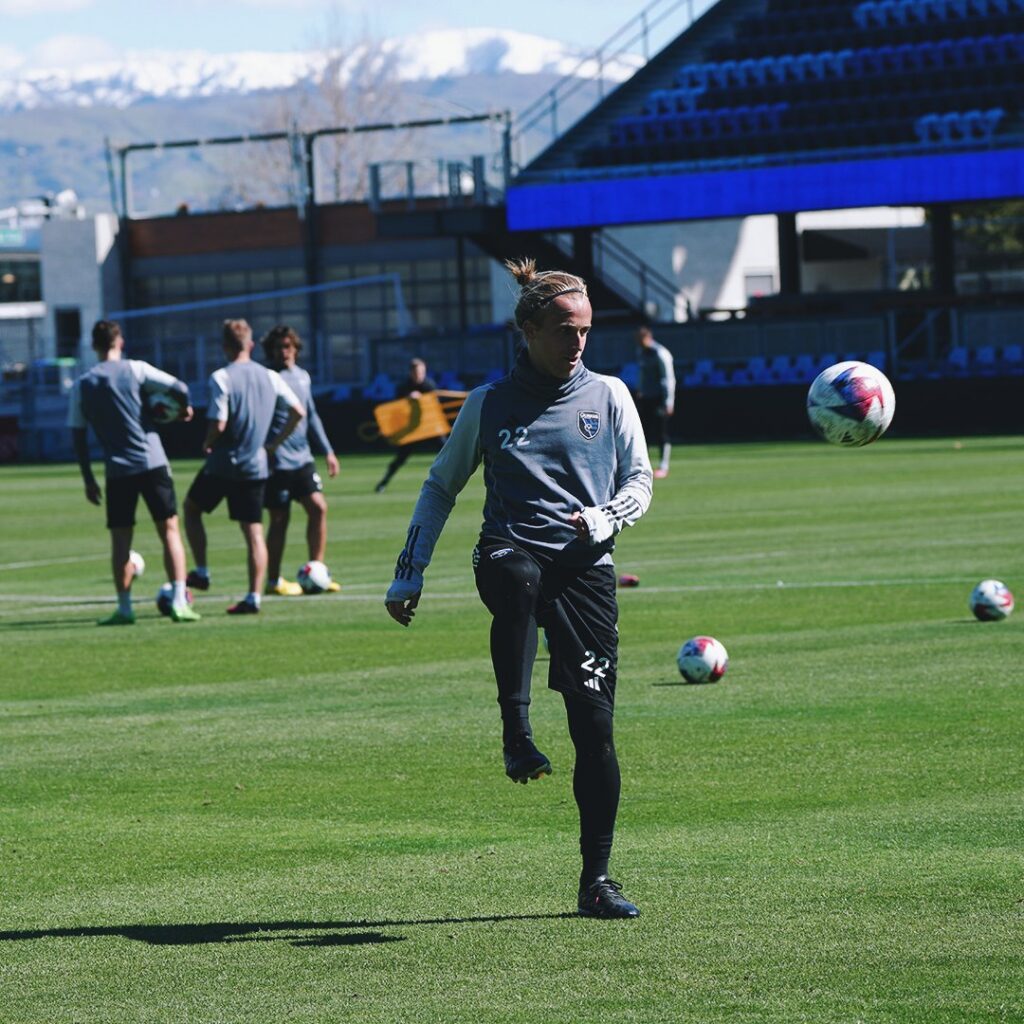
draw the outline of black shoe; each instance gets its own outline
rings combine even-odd
[[[207,591],[210,587],[210,581],[209,577],[198,573],[194,570],[190,570],[186,577],[186,585],[194,590]]]
[[[622,886],[607,876],[601,876],[587,885],[581,885],[578,896],[578,912],[580,916],[606,919],[629,918],[639,917],[640,910],[621,895]]]
[[[505,744],[503,750],[506,775],[514,781],[526,784],[529,779],[536,780],[545,775],[553,773],[549,759],[538,750],[529,734],[521,733]]]

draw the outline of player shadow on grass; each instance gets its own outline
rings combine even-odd
[[[567,912],[561,913],[415,919],[340,921],[217,922],[202,924],[106,926],[0,931],[0,942],[21,941],[51,938],[122,937],[152,945],[176,946],[221,943],[288,941],[295,947],[318,947],[371,944],[403,941],[405,937],[385,934],[372,929],[387,927],[401,927],[566,919],[578,916]],[[330,931],[336,934],[306,936],[299,933],[311,931]]]

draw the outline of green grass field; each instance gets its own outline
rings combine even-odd
[[[113,606],[102,514],[84,501],[74,467],[5,468],[0,474],[0,1022],[695,1022],[980,1022],[1024,1020],[1024,609],[1002,624],[975,623],[965,605],[973,584],[993,575],[1024,594],[1024,444],[1011,439],[884,441],[852,452],[813,443],[680,448],[647,518],[620,540],[617,567],[640,575],[641,587],[622,592],[617,741],[624,780],[613,872],[644,913],[635,923],[575,919],[577,864],[571,757],[560,698],[545,688],[546,661],[537,662],[533,724],[556,774],[523,788],[504,778],[484,611],[475,594],[469,561],[483,499],[479,474],[462,497],[436,554],[416,623],[405,632],[388,619],[381,602],[427,462],[417,456],[383,496],[370,493],[384,458],[346,458],[327,491],[332,507],[329,561],[344,590],[339,596],[268,600],[259,619],[229,620],[223,609],[244,591],[241,538],[222,510],[211,521],[212,592],[196,599],[202,623],[176,627],[152,606],[161,573],[153,529],[140,525],[135,545],[149,559],[134,629],[98,630],[93,622]],[[720,637],[732,655],[728,676],[718,686],[682,686],[673,661],[680,642],[699,631]],[[303,560],[299,518],[285,564]],[[179,495],[195,467],[178,465]]]

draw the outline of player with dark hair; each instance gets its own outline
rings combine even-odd
[[[636,337],[640,352],[640,375],[637,391],[638,407],[643,425],[649,439],[659,447],[660,460],[654,476],[660,479],[668,476],[671,453],[669,422],[674,412],[676,380],[673,359],[669,350],[655,340],[651,329],[645,325],[637,329]]]
[[[427,374],[427,365],[423,359],[415,357],[410,360],[408,377],[396,387],[396,397],[415,400],[426,394],[437,390],[436,384]],[[383,492],[391,479],[415,451],[423,449],[424,445],[434,444],[436,452],[436,445],[443,443],[443,438],[439,441],[415,443],[400,446],[388,466],[383,477],[374,489],[378,493]]]
[[[185,555],[179,531],[175,493],[166,455],[146,406],[146,393],[163,392],[176,395],[185,421],[193,417],[186,384],[143,361],[123,358],[124,339],[118,322],[101,320],[92,328],[92,346],[100,362],[74,383],[68,419],[88,501],[99,506],[102,495],[91,468],[86,427],[91,425],[104,450],[107,524],[111,536],[112,570],[118,601],[118,610],[98,622],[102,625],[129,625],[135,622],[130,589],[135,570],[129,560],[138,500],[141,495],[153,519],[163,547],[165,570],[173,588],[170,617],[175,622],[197,621],[200,617],[188,604],[185,580]]]
[[[244,319],[225,320],[221,342],[229,364],[212,373],[208,383],[207,433],[204,440],[205,464],[196,477],[184,502],[186,531],[196,565],[187,578],[189,586],[202,590],[210,589],[210,576],[207,564],[207,538],[201,515],[211,512],[226,497],[230,518],[238,522],[246,542],[249,585],[247,597],[226,609],[230,615],[254,614],[260,611],[260,598],[267,567],[267,550],[262,528],[262,512],[268,469],[268,454],[273,454],[306,414],[297,397],[277,373],[251,360],[254,345],[251,328]],[[284,423],[272,436],[271,424],[277,410],[285,412]]]
[[[635,917],[639,912],[607,875],[620,789],[620,775],[613,738],[613,712],[617,674],[617,607],[611,554],[616,534],[642,517],[651,500],[651,469],[641,425],[632,399],[620,380],[589,372],[581,360],[593,316],[584,280],[562,271],[538,272],[532,259],[507,264],[522,288],[515,316],[527,344],[508,377],[471,391],[422,489],[386,601],[389,615],[406,627],[414,616],[433,549],[458,495],[481,461],[484,465],[486,494],[481,535],[473,557],[478,592],[492,616],[490,646],[502,719],[505,773],[522,784],[551,772],[550,760],[535,747],[529,719],[530,686],[539,625],[547,631],[550,654],[548,686],[562,693],[576,756],[572,787],[579,811],[582,866],[578,897],[580,915],[610,918]]]
[[[265,493],[264,505],[269,511],[267,593],[295,597],[304,593],[298,583],[284,579],[280,573],[290,516],[291,501],[298,501],[307,513],[306,536],[309,560],[325,561],[327,534],[327,504],[309,441],[310,434],[325,457],[329,476],[333,478],[339,473],[339,464],[316,409],[309,373],[296,364],[303,343],[297,332],[287,325],[278,324],[261,341],[267,361],[297,396],[307,415],[277,449]],[[271,426],[271,435],[283,428],[288,410],[278,409]],[[332,579],[327,590],[335,593],[341,587]]]

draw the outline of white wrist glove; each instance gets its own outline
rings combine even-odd
[[[423,587],[423,580],[420,574],[414,573],[414,578],[409,580],[401,579],[393,580],[387,592],[385,602],[399,601],[403,602],[408,600],[421,591]]]
[[[614,535],[614,528],[611,521],[600,507],[588,507],[581,510],[580,516],[587,524],[589,535],[589,543],[593,545],[605,542]]]

